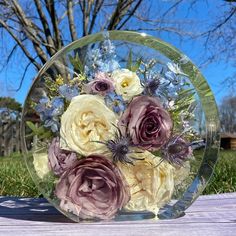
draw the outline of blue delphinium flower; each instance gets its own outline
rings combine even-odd
[[[104,40],[105,41],[101,42],[100,48],[89,49],[85,60],[85,73],[87,76],[89,81],[90,81],[94,78],[95,74],[99,71],[106,72],[106,73],[111,72],[121,67],[116,59],[116,57],[115,46],[114,46],[109,38],[109,34],[107,33],[108,32],[104,33]]]
[[[58,119],[54,117],[55,118],[45,120],[44,125],[44,127],[49,128],[53,131],[51,132],[55,132],[54,133],[59,131],[60,124]]]
[[[59,120],[59,116],[63,114],[64,110],[64,101],[62,97],[56,97],[51,100],[47,97],[44,97],[40,99],[39,104],[38,103],[35,107],[35,111],[40,115],[40,118],[44,124],[45,127],[49,128],[54,132],[55,132],[59,131],[59,127],[60,125]]]
[[[100,48],[101,56],[103,63],[101,67],[99,68],[104,72],[110,72],[120,68],[120,66],[116,59],[116,54],[115,47],[109,38],[109,34],[108,32],[104,32],[104,39],[105,39],[102,43]]]
[[[51,114],[52,117],[57,116],[59,116],[63,114],[64,110],[64,102],[63,98],[59,97],[56,97],[52,99],[51,102],[51,112],[52,116]]]
[[[171,71],[167,71],[166,73],[165,71],[165,78],[173,85],[177,85],[175,86],[179,85],[180,82],[176,74]]]
[[[89,48],[87,53],[85,61],[85,65],[84,69],[88,79],[91,80],[93,79],[97,71],[99,71],[101,66],[102,66],[103,62],[102,61],[102,57],[99,49],[93,49]]]
[[[39,102],[35,107],[35,111],[40,114],[43,113],[44,113],[44,112],[48,105],[50,101],[50,99],[46,96],[44,97],[42,97],[39,101]]]
[[[176,91],[177,91],[183,86],[185,81],[185,77],[187,77],[188,76],[184,73],[182,71],[178,64],[173,63],[169,62],[168,62],[166,66],[167,66],[166,70],[163,70],[163,73],[165,78],[168,82],[168,83],[174,87],[175,87]]]
[[[71,101],[73,97],[77,96],[79,95],[79,91],[77,87],[76,86],[72,86],[65,84],[59,87],[59,94],[63,97],[68,101]]]
[[[115,94],[117,93],[112,92],[110,93],[108,93],[105,97],[105,102],[108,107],[112,108],[113,111],[117,113],[119,113],[125,110],[125,103],[122,97],[122,96]]]

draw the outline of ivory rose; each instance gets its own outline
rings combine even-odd
[[[104,100],[100,96],[96,95],[80,95],[73,98],[69,106],[61,118],[61,126],[60,133],[61,137],[60,142],[62,149],[71,150],[85,156],[95,153],[100,154],[106,152],[106,146],[96,141],[105,141],[111,139],[116,131],[116,128],[112,125],[117,123],[117,118],[115,114],[105,105]]]
[[[129,188],[120,170],[109,160],[103,156],[95,155],[91,155],[78,161],[78,163],[64,173],[60,178],[56,186],[55,194],[61,201],[60,206],[63,210],[71,212],[83,219],[97,218],[102,219],[108,219],[113,218],[118,210],[119,210],[129,201],[130,197]]]
[[[153,155],[150,152],[146,151],[142,153],[129,154],[136,158],[146,158],[143,160],[138,160],[134,162],[134,165],[127,165],[119,163],[118,162],[118,166],[124,175],[129,186],[131,195],[131,199],[125,207],[125,209],[133,211],[141,211],[145,210],[154,212],[155,213],[170,200],[174,190],[174,168],[167,162],[163,162],[162,161],[160,165],[161,158],[157,157]]]
[[[33,162],[34,168],[39,178],[43,179],[50,171],[48,159],[48,154],[45,152],[37,152],[33,153]]]
[[[136,73],[133,72],[127,69],[122,69],[118,70],[115,70],[112,74],[112,78],[114,82],[115,86],[115,89],[116,93],[122,96],[125,101],[129,100],[134,96],[142,93],[143,89],[143,88],[141,85],[140,80]]]

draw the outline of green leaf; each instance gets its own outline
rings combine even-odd
[[[34,125],[31,121],[27,121],[26,123],[28,127],[32,130],[32,133],[27,135],[30,137],[31,136],[37,135],[39,137],[37,138],[43,139],[48,138],[52,136],[52,132],[51,131],[46,129],[44,126],[36,127],[36,125]]]
[[[52,136],[52,132],[50,131],[49,131],[39,134],[39,139],[51,138],[50,137]]]
[[[130,49],[128,56],[127,64],[126,68],[130,70],[131,70],[132,66],[132,52]]]
[[[74,69],[78,70],[80,73],[84,73],[84,67],[82,62],[79,57],[78,53],[77,52],[74,58],[70,55],[68,56],[69,58],[70,63],[73,65]]]
[[[38,128],[30,121],[26,121],[26,125],[34,132],[32,133],[36,133]]]
[[[142,60],[142,58],[139,58],[135,64],[131,66],[131,70],[132,72],[136,72],[139,68],[141,64]]]

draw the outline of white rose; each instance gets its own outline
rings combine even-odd
[[[169,202],[173,193],[174,189],[174,168],[170,164],[162,161],[160,165],[161,158],[155,156],[151,153],[147,151],[142,153],[132,154],[133,157],[141,159],[142,158],[146,158],[143,160],[134,161],[134,165],[126,165],[118,163],[119,168],[124,175],[129,185],[131,194],[131,199],[125,207],[125,209],[135,211],[141,211],[146,210],[151,211],[157,214],[158,210],[168,202]]]
[[[122,70],[117,70],[112,73],[112,78],[115,84],[115,89],[116,93],[122,96],[124,100],[129,100],[134,96],[142,93],[143,89],[143,88],[141,85],[140,80],[136,73],[133,72],[127,69],[120,69]]]
[[[73,98],[69,106],[61,118],[61,123],[60,136],[61,134],[60,144],[62,149],[71,150],[77,152],[82,155],[87,156],[94,153],[98,154],[102,154],[108,150],[105,145],[95,141],[105,141],[113,138],[116,129],[112,124],[117,124],[118,120],[116,115],[105,105],[104,101],[101,97],[93,95],[80,95]]]
[[[34,168],[39,178],[43,179],[50,171],[49,167],[48,158],[48,154],[46,153],[33,153],[33,162]]]

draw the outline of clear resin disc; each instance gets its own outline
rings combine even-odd
[[[30,90],[24,106],[21,129],[23,151],[29,171],[38,188],[48,200],[61,212],[74,221],[95,220],[137,220],[154,218],[158,219],[175,218],[183,215],[185,210],[203,191],[213,171],[217,158],[219,146],[219,123],[217,109],[213,95],[201,73],[186,56],[170,45],[156,38],[140,33],[121,31],[110,31],[87,36],[72,43],[61,50],[46,63],[38,74]]]

